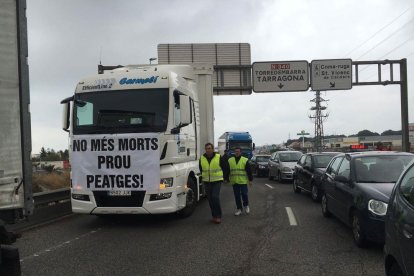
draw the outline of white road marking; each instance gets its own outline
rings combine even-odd
[[[42,255],[56,250],[63,247],[63,246],[67,245],[76,240],[78,240],[84,238],[97,232],[101,230],[101,228],[97,228],[96,230],[93,230],[89,232],[74,238],[71,240],[66,241],[59,244],[50,248],[37,252],[33,254],[20,259],[20,262],[22,262],[28,259],[30,259],[34,257],[38,257]]]
[[[291,207],[285,207],[289,220],[290,225],[293,226],[297,226],[297,222],[292,210]]]
[[[274,187],[268,184],[264,184],[271,189],[274,189]]]

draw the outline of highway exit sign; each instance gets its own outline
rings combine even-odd
[[[331,59],[329,60],[313,60],[311,63],[311,79],[310,79],[312,90],[347,90],[352,88],[352,59]]]

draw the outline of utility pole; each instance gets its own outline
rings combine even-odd
[[[306,135],[310,135],[310,133],[306,133],[303,129],[300,133],[297,133],[297,135],[302,136],[302,149],[304,149],[304,136]]]
[[[315,130],[314,131],[315,143],[315,147],[318,152],[322,151],[324,145],[323,138],[324,134],[323,129],[323,121],[324,121],[328,118],[329,114],[328,113],[324,114],[323,112],[326,108],[327,107],[321,105],[321,102],[328,101],[320,97],[320,91],[315,91],[316,96],[315,98],[311,100],[311,102],[315,102],[315,106],[311,107],[310,111],[311,110],[316,112],[312,115],[309,115],[309,118],[314,121]]]

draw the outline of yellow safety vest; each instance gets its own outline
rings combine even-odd
[[[229,179],[231,184],[247,184],[248,182],[247,172],[245,170],[246,165],[248,161],[249,160],[245,157],[241,156],[239,161],[237,164],[235,157],[232,157],[228,160],[230,168],[230,172]]]
[[[209,163],[207,159],[204,155],[201,156],[202,178],[203,182],[210,182],[223,181],[223,172],[220,166],[220,154],[216,153]]]

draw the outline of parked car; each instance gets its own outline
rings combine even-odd
[[[406,275],[404,276],[414,275],[414,160],[404,171],[395,186],[390,199],[387,212],[385,219],[385,243],[384,250],[386,275],[390,276],[399,275]]]
[[[414,154],[402,152],[357,152],[353,153],[343,153],[333,158],[328,166],[322,179],[323,193],[321,203],[323,216],[327,217],[332,213],[345,223],[352,227],[353,239],[357,246],[362,247],[366,245],[368,240],[377,242],[384,243],[385,230],[384,219],[392,190],[405,166],[414,158]]]
[[[249,160],[252,171],[252,173],[258,177],[262,176],[267,176],[268,174],[269,169],[268,168],[268,162],[270,158],[270,155],[267,155],[262,154],[258,155],[253,155],[253,157]]]
[[[339,154],[339,152],[315,152],[313,153],[308,153],[303,155],[300,159],[295,166],[293,174],[293,188],[294,192],[299,193],[303,190],[310,192],[311,196],[314,201],[320,201],[322,187],[321,186],[321,181],[322,177],[325,172],[326,168],[333,157]]]
[[[281,182],[285,180],[293,180],[293,170],[295,165],[302,155],[302,153],[298,151],[277,151],[272,154],[268,162],[269,166],[269,172],[268,176],[270,181],[276,177],[277,181]]]

